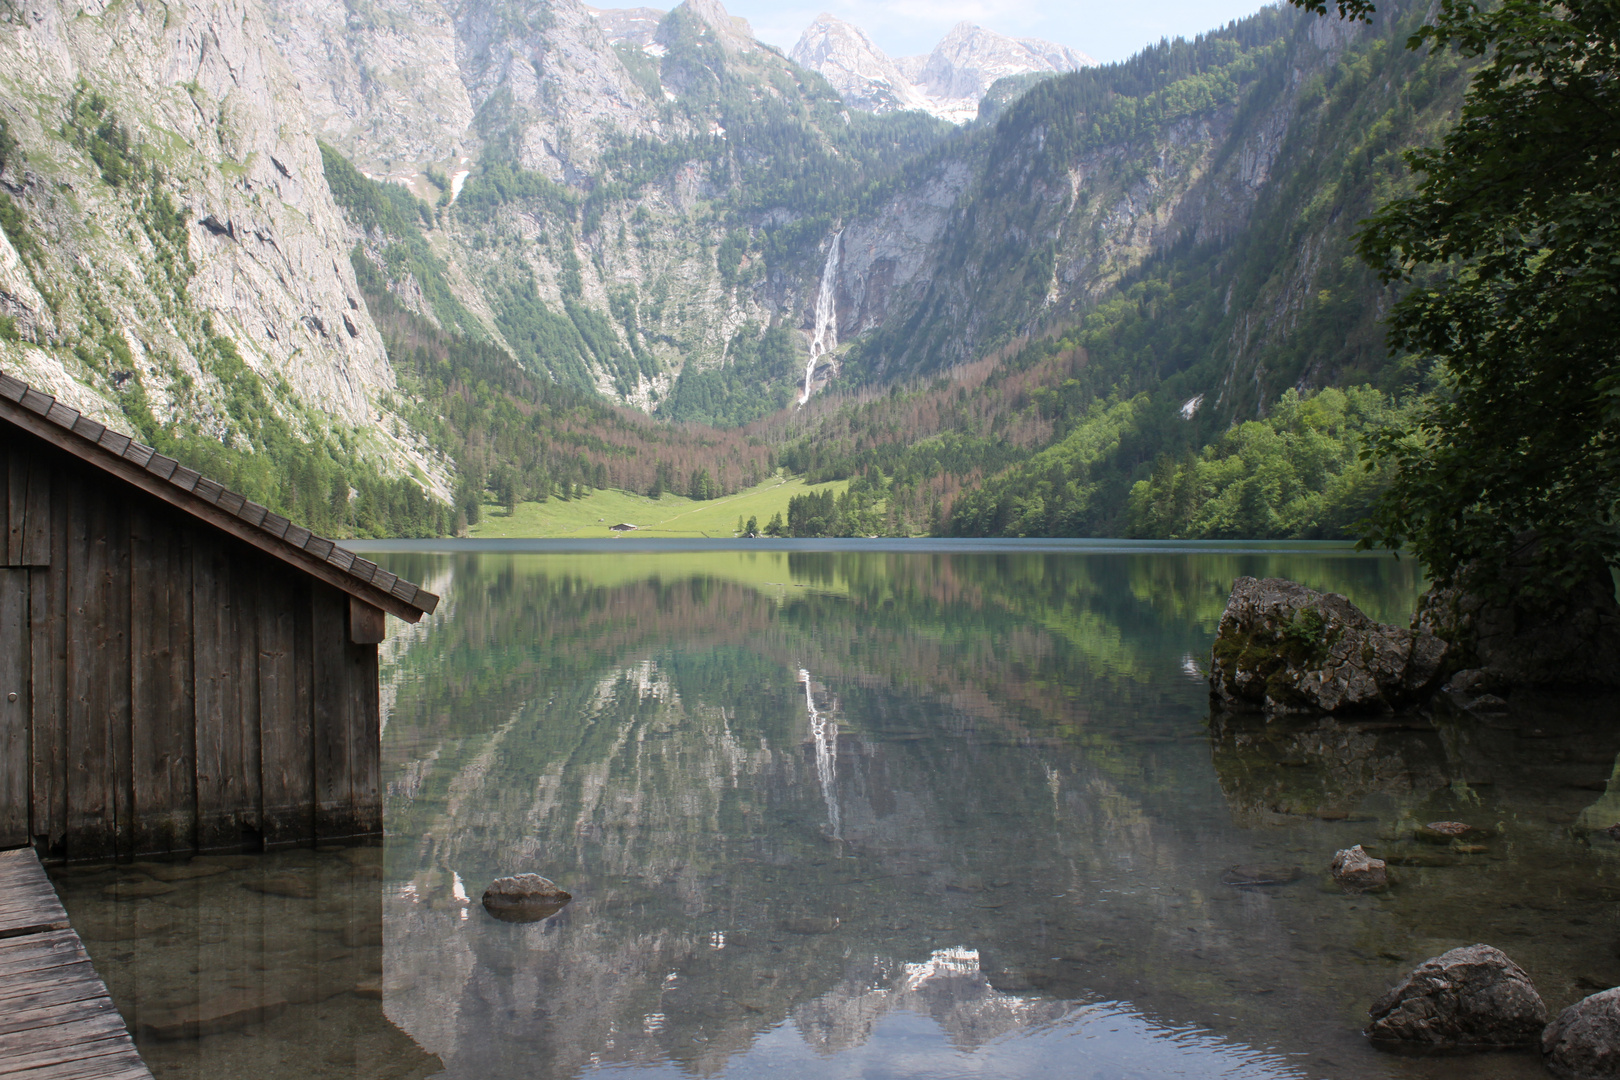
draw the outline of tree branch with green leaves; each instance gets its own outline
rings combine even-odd
[[[1389,202],[1364,224],[1357,238],[1358,253],[1387,282],[1410,286],[1388,318],[1389,346],[1440,362],[1443,386],[1409,426],[1384,431],[1368,450],[1371,459],[1395,464],[1394,481],[1364,528],[1364,545],[1409,546],[1441,584],[1467,570],[1471,586],[1502,587],[1508,566],[1532,567],[1531,587],[1555,590],[1588,576],[1598,564],[1620,565],[1620,204],[1620,6],[1610,0],[1511,0],[1489,7],[1463,0],[1442,0],[1431,19],[1407,41],[1409,49],[1452,48],[1479,61],[1458,120],[1439,146],[1408,151],[1404,159],[1419,179],[1414,193]],[[1341,17],[1368,20],[1376,9],[1364,0],[1339,0]],[[1327,0],[1289,0],[1298,7],[1325,15]]]

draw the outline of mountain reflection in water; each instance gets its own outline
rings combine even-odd
[[[382,1015],[422,1051],[414,1076],[574,1078],[601,1072],[713,1076],[1524,1077],[1544,1075],[1530,1056],[1421,1061],[1377,1055],[1358,1036],[1367,1004],[1416,961],[1455,945],[1490,940],[1529,970],[1554,1009],[1620,979],[1614,899],[1620,898],[1620,847],[1601,833],[1619,740],[1589,703],[1537,700],[1536,710],[1494,718],[1209,723],[1202,664],[1233,576],[1279,574],[1347,594],[1377,618],[1404,619],[1420,586],[1409,564],[1328,550],[1197,554],[748,552],[377,556],[445,597],[439,616],[390,639],[385,671],[387,840],[383,881],[353,884],[380,897]],[[188,1057],[149,1038],[142,1045],[160,1075],[407,1075],[273,1060],[247,1027],[203,1037]],[[576,899],[545,923],[511,925],[484,916],[477,897],[491,878],[530,869],[553,878]],[[200,974],[152,946],[107,945],[97,957],[122,1005]],[[1360,842],[1403,863],[1388,895],[1346,896],[1325,875],[1333,851]],[[1415,842],[1414,827],[1446,817],[1492,829],[1482,853]],[[1221,882],[1230,867],[1302,868],[1290,885],[1235,887]],[[110,903],[63,880],[72,910]],[[172,898],[116,901],[123,919]]]

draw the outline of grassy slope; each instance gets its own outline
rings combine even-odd
[[[789,498],[799,494],[829,490],[837,494],[845,490],[849,481],[836,481],[807,486],[801,478],[787,479],[775,477],[730,497],[699,502],[667,492],[658,500],[620,490],[594,491],[583,499],[520,503],[510,517],[502,508],[485,505],[480,521],[469,532],[476,538],[611,537],[608,527],[621,522],[638,525],[633,536],[730,538],[735,534],[737,518],[757,517],[761,529],[777,511],[786,519]]]

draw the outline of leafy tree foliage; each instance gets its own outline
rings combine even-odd
[[[1413,425],[1392,429],[1380,439],[1373,456],[1396,466],[1393,484],[1375,514],[1369,539],[1392,546],[1409,543],[1437,579],[1445,583],[1470,564],[1491,578],[1534,537],[1535,559],[1548,583],[1568,584],[1600,559],[1620,566],[1616,512],[1620,494],[1620,8],[1608,0],[1506,0],[1498,6],[1442,0],[1431,22],[1411,37],[1409,48],[1451,49],[1483,60],[1468,89],[1460,120],[1437,147],[1410,151],[1405,159],[1423,179],[1413,194],[1391,201],[1370,220],[1359,238],[1360,253],[1386,281],[1415,283],[1388,320],[1392,345],[1443,361],[1447,381]],[[1363,0],[1338,0],[1341,15],[1366,19],[1374,8]],[[1430,268],[1448,271],[1437,281],[1421,277]],[[1325,4],[1294,0],[1321,12]]]
[[[1194,539],[1350,539],[1387,482],[1387,468],[1372,472],[1360,466],[1359,456],[1367,438],[1403,414],[1385,394],[1366,386],[1344,390],[1328,388],[1308,397],[1289,389],[1266,418],[1236,425],[1197,455],[1159,458],[1150,477],[1133,485],[1127,513],[1130,536],[1149,538]]]

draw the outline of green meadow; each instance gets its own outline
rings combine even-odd
[[[775,513],[781,513],[786,522],[788,502],[793,496],[827,490],[840,495],[848,486],[847,479],[808,486],[801,478],[786,479],[778,476],[731,496],[702,501],[666,492],[659,499],[615,489],[592,491],[584,497],[564,500],[555,496],[544,502],[521,502],[510,514],[502,507],[486,504],[469,534],[476,538],[574,538],[614,536],[609,527],[619,523],[634,524],[637,529],[624,535],[659,537],[730,538],[736,533],[737,519],[757,518],[761,530]]]

